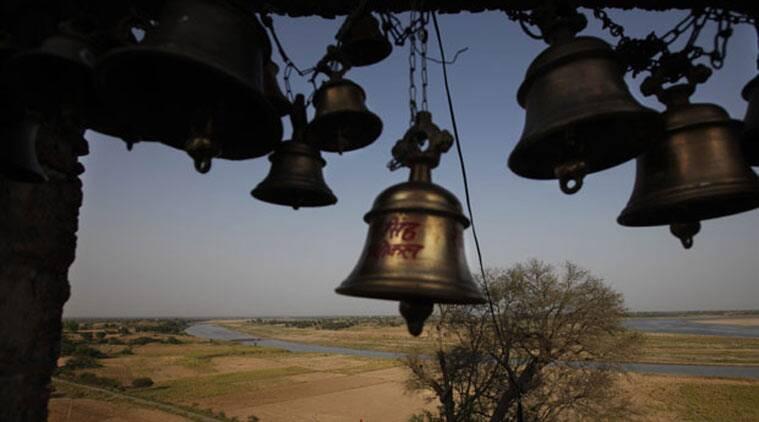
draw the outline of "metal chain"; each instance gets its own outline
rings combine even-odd
[[[408,38],[409,42],[409,56],[408,60],[409,64],[409,98],[410,120],[410,126],[414,125],[417,112],[417,90],[415,82],[416,64],[416,34],[412,33]],[[413,23],[415,17],[415,13],[413,10],[410,14],[410,19]]]
[[[708,57],[712,69],[720,69],[724,66],[728,42],[733,33],[733,26],[739,24],[756,24],[756,19],[750,16],[715,8],[695,9],[687,16],[681,20],[670,30],[659,36],[652,32],[643,39],[633,39],[625,35],[624,27],[612,21],[606,12],[600,8],[593,8],[594,16],[602,22],[602,28],[607,29],[612,36],[619,39],[616,50],[620,57],[624,59],[627,71],[632,71],[634,76],[643,71],[653,72],[662,67],[675,62],[671,57],[678,56],[686,58],[690,63],[689,68],[695,68],[693,62],[702,57]],[[709,22],[717,23],[712,49],[708,51],[696,44],[701,35],[702,31]],[[670,47],[686,33],[688,37],[684,47],[675,53],[670,52]],[[678,79],[689,72],[679,61],[681,69],[673,70],[668,80]]]
[[[531,13],[525,11],[507,10],[505,12],[509,20],[519,23],[522,30],[527,36],[533,39],[539,40],[543,40],[544,38],[541,32],[534,32],[529,26],[536,26],[535,20]]]
[[[267,14],[262,14],[260,17],[262,22],[269,32],[274,42],[281,59],[285,66],[283,73],[283,79],[286,91],[286,96],[291,102],[294,101],[294,96],[291,87],[291,83],[290,79],[293,71],[295,71],[301,78],[316,73],[316,69],[314,67],[302,70],[296,66],[294,62],[289,57],[282,45],[278,37],[274,27],[272,18]],[[312,78],[311,80],[314,90],[316,90],[316,86]],[[313,93],[309,97],[309,103]]]
[[[427,57],[428,35],[426,28],[422,27],[424,28],[420,29],[419,36],[421,39],[421,72],[422,92],[422,96],[421,111],[428,111],[428,101],[427,90],[428,84]]]

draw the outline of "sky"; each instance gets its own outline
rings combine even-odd
[[[362,218],[380,191],[407,178],[407,171],[389,172],[386,167],[392,146],[408,127],[408,47],[396,47],[389,59],[373,66],[352,69],[347,76],[365,88],[370,109],[381,117],[385,127],[380,139],[368,148],[340,155],[326,153],[325,179],[339,200],[333,207],[294,210],[257,201],[248,194],[270,171],[267,158],[237,162],[216,160],[210,174],[198,175],[185,154],[157,143],[140,143],[129,153],[121,141],[88,131],[91,154],[82,160],[86,168],[76,261],[69,272],[72,294],[64,310],[66,317],[279,316],[395,314],[398,305],[393,302],[339,296],[333,291],[353,269],[364,243],[367,227]],[[684,250],[666,227],[628,228],[617,225],[616,218],[629,199],[635,176],[634,161],[587,177],[583,189],[572,197],[561,193],[556,182],[524,179],[507,170],[506,159],[522,133],[524,114],[515,96],[528,64],[546,45],[528,37],[501,12],[439,16],[447,57],[462,48],[468,48],[448,70],[485,266],[502,268],[534,257],[556,265],[569,260],[589,269],[624,295],[627,308],[637,311],[759,308],[759,210],[703,223],[692,250]],[[725,66],[697,91],[693,101],[718,103],[734,117],[742,118],[747,104],[739,97],[743,85],[756,75],[757,42],[753,29],[740,25],[732,36]],[[320,58],[343,20],[274,17],[275,26],[289,56],[301,67],[308,67]],[[642,36],[653,30],[663,33],[685,13],[610,12],[631,36]],[[440,66],[429,62],[429,108],[437,125],[451,130]],[[433,174],[433,180],[464,200],[463,183],[454,150],[450,151]],[[657,102],[637,94],[643,76],[628,80],[631,90],[644,105],[661,110]],[[589,11],[583,10],[591,22],[584,34],[610,39]],[[474,271],[476,260],[470,229],[465,233],[467,261]],[[310,93],[310,86],[297,78],[292,81],[296,92]],[[430,39],[429,56],[439,57],[435,38]]]

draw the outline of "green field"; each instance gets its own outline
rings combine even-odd
[[[82,354],[97,355],[93,367],[62,370],[51,405],[51,421],[75,420],[87,422],[118,417],[122,421],[222,420],[246,422],[255,418],[265,421],[321,420],[321,414],[327,420],[363,420],[406,421],[412,414],[435,407],[423,397],[406,394],[404,387],[408,372],[400,361],[317,353],[292,353],[276,349],[200,339],[183,335],[181,326],[164,333],[120,322],[97,322],[82,329],[66,331],[68,356],[62,359],[63,364]],[[759,420],[759,381],[658,375],[628,374],[619,378],[635,409],[630,420],[651,421],[689,420],[738,421]],[[411,338],[402,325],[373,321],[331,322],[322,324],[237,320],[218,323],[254,335],[305,342],[386,351],[429,351],[429,337]],[[759,339],[661,334],[645,335],[640,361],[701,364],[759,365]],[[132,387],[132,381],[148,376],[155,384],[142,388]]]

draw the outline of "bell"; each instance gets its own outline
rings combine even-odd
[[[325,182],[322,173],[322,169],[326,164],[319,154],[319,150],[303,142],[295,141],[287,141],[280,144],[275,151],[269,158],[272,164],[269,175],[250,193],[257,199],[270,203],[290,206],[296,209],[300,207],[316,207],[332,205],[336,203],[337,199]]]
[[[519,88],[517,98],[520,105],[526,109],[526,122],[519,142],[509,157],[508,164],[513,172],[524,177],[536,179],[559,179],[561,190],[567,194],[576,193],[582,186],[584,176],[618,165],[639,155],[662,129],[659,114],[642,106],[632,97],[624,81],[624,69],[617,60],[611,47],[601,39],[590,37],[569,37],[557,41],[541,53],[529,67],[524,81]]]
[[[15,92],[18,98],[31,108],[42,113],[57,113],[60,109],[82,111],[87,104],[94,100],[93,72],[95,61],[95,49],[91,38],[95,28],[92,22],[80,18],[80,20],[62,22],[59,26],[59,32],[43,41],[42,45],[35,49],[18,53],[6,63],[5,68],[8,84]]]
[[[666,130],[664,138],[658,140],[643,154],[637,159],[637,171],[635,185],[629,202],[618,218],[619,225],[628,226],[646,226],[669,225],[672,233],[680,239],[684,247],[689,248],[693,242],[692,238],[699,230],[701,220],[726,216],[750,210],[759,207],[759,179],[743,159],[738,136],[741,123],[731,119],[725,110],[715,104],[691,104],[688,99],[694,89],[686,84],[667,89],[659,98],[668,106],[663,114]]]
[[[379,117],[368,110],[365,104],[366,96],[364,90],[357,84],[349,80],[337,78],[327,81],[316,91],[313,101],[316,109],[314,118],[310,123],[308,129],[308,138],[314,140],[319,148],[324,151],[341,153],[366,147],[375,141],[381,134],[383,125]]]
[[[209,168],[211,159],[216,157],[234,160],[248,159],[269,154],[282,139],[282,122],[264,94],[264,65],[271,55],[271,46],[263,28],[254,15],[234,1],[220,0],[170,0],[165,3],[158,27],[147,31],[144,39],[138,45],[116,49],[103,56],[96,67],[96,75],[103,97],[137,128],[141,139],[157,141],[179,149],[205,144],[212,145],[190,151],[199,169]],[[198,133],[204,141],[198,142]]]
[[[358,67],[372,65],[380,62],[389,56],[392,51],[392,46],[385,35],[381,33],[378,21],[369,12],[354,18],[352,16],[343,26],[336,37],[340,43],[340,48],[344,56],[352,66]]]
[[[413,335],[418,335],[425,319],[432,312],[432,303],[467,304],[484,303],[485,299],[474,281],[466,261],[464,250],[463,232],[470,222],[463,214],[461,204],[451,192],[431,182],[431,169],[437,166],[441,154],[449,149],[453,139],[447,131],[441,131],[432,124],[430,113],[420,112],[416,117],[417,122],[395,146],[393,153],[400,164],[411,169],[409,181],[388,188],[377,197],[371,211],[363,218],[370,226],[364,249],[354,270],[335,291],[342,295],[395,300],[402,302],[400,309]],[[428,139],[428,147],[423,152],[419,146]]]
[[[744,120],[743,141],[743,145],[745,157],[751,166],[759,166],[759,75],[748,83],[742,91],[742,97],[749,102]]]
[[[307,119],[305,100],[303,94],[298,94],[292,105],[291,119],[293,130],[293,140],[281,143],[269,158],[272,164],[269,175],[251,192],[252,196],[262,201],[282,205],[287,205],[297,209],[302,206],[313,207],[332,205],[336,203],[337,199],[325,182],[322,173],[322,168],[327,164],[321,157],[318,149],[304,142],[304,135]]]
[[[290,113],[292,106],[291,102],[288,99],[282,92],[276,78],[280,68],[273,62],[269,59],[264,68],[264,82],[263,80],[264,93],[266,97],[275,109],[279,116],[284,116]]]
[[[36,145],[41,123],[38,117],[32,115],[28,115],[3,127],[0,132],[0,174],[13,181],[31,183],[45,183],[48,179],[38,160],[36,152]]]

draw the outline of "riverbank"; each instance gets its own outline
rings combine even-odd
[[[336,329],[313,327],[301,328],[285,322],[273,320],[214,320],[212,324],[237,332],[220,338],[231,340],[254,337],[266,339],[262,345],[287,348],[293,351],[315,351],[392,358],[409,353],[431,353],[430,346],[435,343],[429,340],[427,331],[417,338],[409,336],[404,326],[392,326],[383,324],[361,323],[346,328]],[[655,332],[642,334],[642,350],[630,363],[698,366],[753,367],[746,370],[756,375],[759,370],[759,337],[734,337],[723,335],[712,336]],[[725,370],[725,376],[732,376],[737,370]],[[715,373],[711,368],[704,375]],[[689,374],[689,369],[678,372]],[[286,343],[276,343],[271,340],[283,341]],[[324,349],[324,345],[329,345],[330,349]]]

